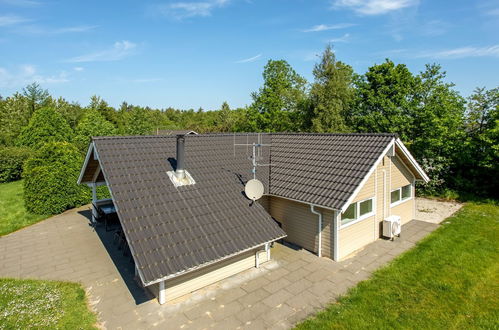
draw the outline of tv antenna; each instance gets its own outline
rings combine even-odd
[[[260,199],[263,195],[264,191],[264,187],[262,183],[256,178],[257,168],[260,166],[269,166],[272,164],[264,164],[260,162],[263,159],[261,149],[264,147],[271,146],[270,144],[266,144],[262,143],[262,138],[260,133],[258,133],[257,138],[257,142],[249,143],[249,135],[246,136],[246,143],[236,143],[235,140],[236,137],[234,133],[234,156],[235,154],[235,146],[246,146],[248,152],[248,147],[252,147],[252,154],[248,157],[252,163],[252,169],[253,179],[248,181],[245,186],[245,193],[248,198],[254,201]]]

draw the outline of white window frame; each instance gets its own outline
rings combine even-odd
[[[349,206],[352,204],[356,204],[356,212],[357,218],[345,224],[342,224],[341,213],[340,214],[340,229],[342,229],[359,222],[375,215],[376,213],[376,197],[374,196],[368,198],[351,203]],[[361,216],[360,215],[360,204],[366,201],[371,199],[373,204],[372,211]]]
[[[390,207],[394,207],[412,199],[413,199],[414,192],[413,190],[413,186],[412,184],[408,184],[398,188],[391,190],[390,195]],[[400,190],[400,200],[396,202],[392,203],[391,202],[391,193],[398,190],[399,192]],[[410,192],[410,197],[403,198],[402,195],[402,188],[407,186],[410,186],[409,190]]]

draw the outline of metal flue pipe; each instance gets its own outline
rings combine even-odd
[[[178,136],[177,134],[176,147],[176,165],[175,176],[180,180],[184,179],[185,175],[185,143],[185,136],[181,134],[179,134]]]

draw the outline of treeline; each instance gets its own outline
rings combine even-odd
[[[440,194],[452,190],[497,198],[497,187],[499,144],[499,87],[488,90],[479,87],[466,100],[445,80],[446,74],[438,64],[428,64],[424,71],[414,74],[403,64],[396,64],[389,60],[370,67],[365,74],[358,74],[347,64],[337,60],[331,47],[327,47],[313,69],[314,81],[308,82],[284,60],[270,60],[263,69],[263,86],[251,94],[253,103],[245,108],[231,109],[225,101],[219,109],[208,111],[203,110],[155,109],[131,105],[124,102],[116,110],[98,96],[92,97],[88,106],[84,107],[77,103],[51,97],[48,92],[35,83],[6,98],[0,98],[0,182],[20,179],[24,163],[24,173],[43,173],[48,169],[32,171],[50,157],[52,164],[59,159],[48,154],[72,154],[76,174],[92,136],[117,135],[139,135],[154,134],[156,129],[190,129],[202,133],[213,132],[387,132],[398,134],[433,180],[421,190],[428,194]],[[86,190],[84,196],[50,211],[51,212],[76,205],[89,198]],[[29,158],[38,160],[25,162]],[[48,186],[55,185],[47,181]]]

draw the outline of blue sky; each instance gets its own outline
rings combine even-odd
[[[424,63],[440,63],[463,96],[468,96],[477,85],[491,88],[499,86],[499,1],[364,0],[238,0],[120,1],[0,0],[0,95],[7,96],[36,80],[53,94],[87,106],[90,95],[98,94],[115,107],[123,101],[142,106],[217,109],[224,100],[234,107],[251,104],[250,94],[262,84],[261,72],[268,59],[286,59],[299,74],[312,81],[312,69],[317,57],[328,43],[332,43],[339,59],[353,66],[357,73],[364,73],[368,67],[388,57],[398,63],[406,63],[415,74],[424,69]]]

